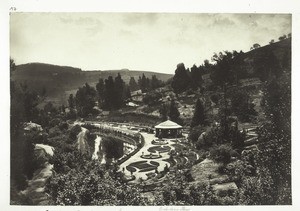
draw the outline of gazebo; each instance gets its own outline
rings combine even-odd
[[[156,133],[155,136],[161,138],[176,138],[182,136],[182,126],[172,121],[168,120],[166,121],[161,123],[155,126]]]

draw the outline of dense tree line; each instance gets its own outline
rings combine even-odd
[[[106,109],[113,110],[118,109],[124,106],[125,102],[129,97],[130,99],[130,92],[129,88],[125,83],[122,78],[120,74],[118,74],[115,78],[114,80],[112,76],[109,76],[106,80],[99,79],[99,81],[97,85],[96,84],[98,95],[99,108],[100,107]]]
[[[254,44],[252,48],[256,50],[255,54],[251,54],[237,51],[227,51],[216,53],[211,58],[212,64],[206,59],[203,64],[199,66],[193,65],[190,69],[185,67],[183,63],[178,64],[171,85],[175,93],[181,93],[190,89],[221,87],[226,84],[229,85],[238,84],[240,79],[255,77],[257,77],[264,82],[270,79],[274,76],[278,76],[284,69],[288,70],[288,65],[291,60],[291,56],[290,49],[282,53],[282,55],[275,55],[272,46],[272,41],[269,46],[265,46],[269,48],[262,49],[258,43]],[[212,80],[212,87],[205,87],[203,76],[204,76]],[[285,35],[279,38],[280,41],[284,40],[288,37]],[[290,39],[291,34],[287,35]]]
[[[114,78],[111,76],[104,80],[101,77],[96,85],[96,89],[92,87],[87,83],[82,87],[77,90],[75,97],[71,93],[68,99],[68,102],[70,111],[69,116],[75,118],[76,114],[82,117],[86,117],[90,114],[95,114],[99,111],[94,107],[98,104],[98,107],[109,110],[115,110],[120,108],[125,105],[126,100],[131,98],[130,93],[129,87],[125,83],[122,78],[120,74],[119,74]]]
[[[152,77],[150,78],[146,77],[144,74],[141,76],[139,76],[137,83],[134,77],[132,77],[130,78],[129,85],[130,92],[135,91],[140,89],[143,93],[154,90],[157,88],[164,86],[166,84],[161,80],[160,80],[155,76],[157,75],[152,75]]]

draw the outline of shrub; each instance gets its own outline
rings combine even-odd
[[[59,129],[63,131],[63,130],[67,130],[68,128],[68,126],[67,122],[61,122],[59,125]]]
[[[220,100],[220,96],[216,94],[213,94],[213,96],[212,94],[210,98],[213,103],[218,104],[219,100]]]
[[[69,134],[69,138],[72,140],[76,140],[78,133],[81,132],[81,126],[80,125],[77,125],[73,126],[70,130]]]
[[[60,135],[61,133],[61,131],[58,126],[56,126],[49,129],[49,138],[55,137]]]
[[[194,142],[194,145],[197,141],[200,135],[205,131],[203,127],[204,126],[197,126],[193,128],[192,128],[189,134],[188,139],[192,141],[193,144]]]
[[[52,119],[49,123],[49,126],[52,127],[58,126],[61,122],[62,121],[58,118],[56,118]]]
[[[231,159],[231,155],[232,149],[230,145],[222,144],[224,145],[217,146],[216,148],[212,148],[210,151],[210,154],[211,158],[217,162],[221,162],[225,164],[229,163]]]

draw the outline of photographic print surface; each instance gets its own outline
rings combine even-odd
[[[10,15],[10,205],[73,205],[120,206],[135,205],[139,206],[160,205],[291,205],[291,53],[292,41],[291,14],[168,13],[57,13],[15,12]]]

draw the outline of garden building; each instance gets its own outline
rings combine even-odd
[[[172,121],[168,120],[166,121],[161,123],[155,126],[156,133],[155,136],[161,138],[174,138],[181,137],[182,135],[182,126]]]

